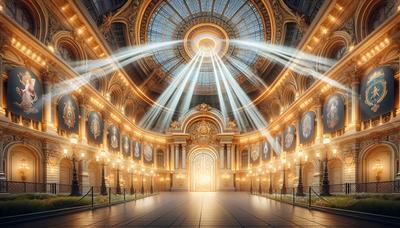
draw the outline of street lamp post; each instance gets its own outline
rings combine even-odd
[[[286,157],[283,157],[281,161],[282,165],[283,177],[282,185],[281,194],[285,195],[287,193],[286,184]]]
[[[271,162],[269,165],[269,178],[270,176],[269,185],[269,194],[272,194],[273,193],[272,178],[272,167],[273,169]]]
[[[116,172],[117,170],[116,185],[116,192],[117,194],[121,194],[122,193],[120,183],[120,166],[121,162],[122,162],[120,158],[118,158],[117,161],[117,167],[115,168],[117,168]]]
[[[75,162],[76,160],[75,151],[75,147],[77,143],[77,139],[76,137],[72,137],[70,141],[72,145],[72,157],[73,169],[71,187],[71,191],[70,195],[73,196],[81,196],[79,184],[77,171]],[[68,150],[66,149],[64,149],[64,155],[67,159],[68,155]],[[82,154],[82,158],[84,156],[83,152]]]
[[[321,195],[324,196],[329,196],[330,194],[329,180],[328,165],[329,160],[328,155],[328,151],[326,147],[325,149],[325,160],[322,184],[322,188]],[[323,140],[323,144],[326,145],[330,143],[330,139],[328,138],[324,138]],[[333,152],[334,156],[336,153],[336,149],[334,149]],[[317,154],[317,158],[319,155],[320,154]]]
[[[252,170],[249,171],[250,180],[251,184],[250,182],[250,194],[254,193],[253,192],[253,183]]]
[[[261,169],[258,169],[258,181],[259,183],[258,188],[258,192],[261,196],[262,191],[261,184]]]
[[[107,195],[107,189],[105,179],[105,171],[106,155],[106,151],[101,149],[99,158],[101,158],[102,166],[101,175],[101,179],[100,194],[103,195]]]
[[[145,170],[143,167],[141,170],[141,193],[143,196],[144,192],[144,174]]]
[[[132,163],[130,169],[128,170],[130,174],[130,194],[133,195],[135,194],[135,189],[133,183],[133,177],[134,171],[135,173],[133,161],[130,162]]]
[[[302,159],[303,153],[301,150],[298,152],[299,162],[299,177],[298,182],[296,195],[298,196],[302,196],[306,195],[304,193],[302,177]]]
[[[154,191],[153,186],[153,182],[154,172],[152,169],[150,172],[150,176],[151,180],[149,181],[151,182],[150,185],[151,183],[150,188],[150,194],[153,194]]]

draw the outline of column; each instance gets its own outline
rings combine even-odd
[[[81,143],[83,144],[87,144],[86,129],[86,122],[87,116],[86,109],[86,105],[88,98],[84,96],[83,96],[80,102],[79,101],[80,109],[79,107],[80,113],[80,124],[79,124]]]
[[[103,131],[103,148],[106,150],[108,150],[108,140],[107,136],[109,124],[108,120],[106,120],[104,113],[103,115],[104,128]]]
[[[175,154],[175,169],[180,169],[179,164],[179,144],[174,144]]]
[[[227,169],[231,169],[230,170],[232,169],[231,163],[232,165],[232,153],[231,148],[232,150],[232,146],[231,144],[227,144],[227,152],[228,156],[227,161]]]
[[[316,107],[315,105],[314,111],[315,109],[316,123],[316,142],[322,143],[323,137],[323,126],[322,115],[323,115],[322,111],[322,107],[321,102],[319,98],[315,98],[318,99],[315,103]]]
[[[80,160],[79,165],[80,166],[79,169],[78,168],[80,178],[79,179],[81,186],[82,186],[81,189],[80,188],[82,194],[86,194],[86,193],[89,189],[90,188],[89,183],[88,166],[88,161],[84,160]],[[80,153],[81,152],[77,153],[80,154]]]
[[[359,78],[356,71],[354,73],[352,76],[352,82],[351,87],[352,91],[351,98],[351,123],[349,123],[349,130],[352,131],[358,131],[360,128],[360,116],[359,109],[360,111],[359,102],[359,87],[360,83]]]
[[[49,70],[45,70],[41,72],[41,77],[43,82],[44,88],[44,100],[43,104],[44,108],[44,119],[42,123],[42,124],[44,131],[48,132],[49,133],[56,134],[56,129],[53,123],[54,123],[52,112],[52,99],[53,101],[52,94],[52,83],[53,73],[48,71]]]
[[[5,92],[3,91],[4,85],[3,75],[4,69],[4,63],[2,53],[0,53],[0,118],[5,117],[6,113],[5,108],[6,108],[5,106],[3,93]]]
[[[170,164],[171,167],[170,168],[171,171],[175,170],[176,166],[175,165],[175,148],[174,144],[172,144],[168,147],[170,147],[170,153],[171,157]]]
[[[180,166],[184,169],[186,169],[186,146],[185,144],[181,144],[182,146],[182,166]]]
[[[400,117],[400,91],[397,91],[398,95],[397,93],[398,99],[397,97],[398,101],[396,113],[396,116],[399,117]],[[400,65],[399,68],[399,72],[397,74],[397,78],[398,88],[400,88]],[[400,64],[400,56],[399,58],[399,66]]]
[[[223,144],[221,145],[220,146],[219,152],[220,154],[220,169],[224,169],[224,144]]]
[[[166,152],[166,156],[165,163],[166,161],[166,166],[165,166],[167,170],[170,170],[171,167],[170,162],[170,145],[167,145]]]

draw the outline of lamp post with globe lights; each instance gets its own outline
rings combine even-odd
[[[324,167],[322,184],[322,188],[321,195],[324,196],[328,196],[330,195],[329,182],[329,178],[328,167],[329,157],[328,148],[326,148],[325,147],[325,152]],[[330,139],[328,138],[324,138],[323,140],[323,144],[327,147],[328,144],[330,144]],[[335,149],[334,148],[332,152],[333,156],[336,156],[337,150]],[[320,158],[320,155],[317,151],[316,157]]]
[[[297,188],[296,195],[299,196],[305,196],[304,191],[302,171],[302,164],[303,152],[304,151],[300,150],[297,152],[297,156],[299,160],[299,176]],[[307,157],[306,155],[306,159],[307,161]],[[295,161],[296,163],[296,159],[295,157]]]
[[[79,184],[77,171],[76,167],[76,163],[75,165],[77,159],[75,153],[75,148],[78,142],[77,138],[75,137],[71,137],[70,141],[72,145],[72,155],[71,153],[73,168],[72,178],[71,187],[71,191],[70,195],[73,196],[81,196]],[[64,149],[64,157],[68,158],[68,150],[66,149]],[[86,156],[85,155],[84,153],[81,153],[81,157],[82,159]]]
[[[102,170],[101,171],[101,179],[100,194],[103,195],[108,195],[107,190],[105,178],[105,165],[109,160],[109,158],[107,158],[107,153],[103,148],[101,151],[100,149],[99,155],[97,157],[98,160],[101,161]]]

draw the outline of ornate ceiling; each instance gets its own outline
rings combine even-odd
[[[128,65],[124,68],[136,85],[149,97],[156,100],[186,63],[192,59],[195,47],[192,41],[200,38],[205,35],[227,41],[217,47],[219,54],[240,86],[246,91],[250,98],[256,98],[265,87],[259,87],[248,81],[243,72],[232,64],[232,60],[240,61],[250,70],[258,76],[268,85],[272,83],[283,69],[283,66],[275,64],[261,58],[254,52],[243,50],[229,44],[229,40],[236,39],[269,42],[293,47],[297,46],[321,7],[325,1],[319,0],[106,0],[102,1],[92,0],[84,0],[83,4],[89,12],[112,49],[117,50],[121,48],[141,44],[177,40],[184,40],[178,47],[155,52],[150,56]],[[216,93],[215,79],[211,63],[202,65],[190,107],[203,103],[209,104],[213,107],[219,108],[218,100]]]

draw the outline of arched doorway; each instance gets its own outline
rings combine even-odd
[[[16,145],[11,148],[8,155],[7,164],[8,169],[7,175],[7,179],[11,181],[22,182],[40,182],[40,172],[41,166],[40,168],[41,161],[40,163],[40,158],[36,152],[28,147],[21,145]]]
[[[201,150],[194,151],[191,157],[190,164],[190,191],[203,192],[210,192],[215,191],[215,182],[216,176],[215,172],[216,168],[216,160],[215,156],[211,150],[207,149],[199,149]]]
[[[388,146],[384,145],[378,145],[368,150],[364,155],[362,164],[363,168],[362,173],[364,182],[377,182],[388,181],[393,180],[394,166],[393,164],[394,158],[392,149]]]
[[[101,182],[101,170],[97,162],[93,161],[91,162],[90,162],[88,166],[88,170],[89,186],[93,186],[97,188],[96,189],[100,186]]]
[[[62,158],[60,162],[59,184],[60,182],[59,188],[59,192],[64,193],[70,192],[71,190],[72,176],[73,170],[73,166],[72,161],[67,158]]]

